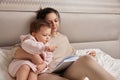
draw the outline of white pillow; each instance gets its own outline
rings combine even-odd
[[[4,48],[6,47],[2,48],[4,47],[0,48],[0,80],[15,80],[13,79],[12,78],[8,73],[8,66],[12,59],[12,53],[11,55],[12,49],[13,48]]]

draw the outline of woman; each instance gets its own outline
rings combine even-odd
[[[52,8],[44,8],[39,11],[37,15],[37,19],[43,19],[47,21],[51,26],[52,30],[52,37],[50,42],[52,46],[53,45],[57,47],[54,52],[53,51],[54,57],[52,63],[49,65],[48,73],[46,73],[39,75],[39,79],[42,80],[49,80],[47,79],[52,80],[84,80],[86,76],[87,78],[88,76],[89,80],[116,80],[115,78],[100,66],[93,58],[93,57],[88,55],[82,56],[76,61],[68,68],[67,68],[65,72],[63,72],[62,76],[56,74],[50,73],[51,71],[52,73],[52,71],[55,67],[57,63],[61,61],[64,57],[72,55],[74,55],[74,50],[71,46],[69,42],[67,37],[62,34],[58,32],[58,29],[60,25],[59,26],[60,22],[60,16],[57,10],[56,10]],[[14,57],[20,59],[28,59],[34,62],[37,62],[38,61],[37,58],[33,58],[32,56],[34,55],[29,54],[19,47],[15,49]],[[23,68],[25,68],[24,66]]]

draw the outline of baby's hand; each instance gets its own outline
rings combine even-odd
[[[45,51],[52,52],[56,49],[54,48],[58,48],[55,46],[45,46]]]
[[[90,51],[92,52],[88,52],[88,55],[90,55],[94,57],[96,56],[96,52],[94,51]]]
[[[36,69],[37,67],[37,72],[38,74],[42,72],[46,67],[47,66],[46,63],[41,64],[37,65],[37,66]]]

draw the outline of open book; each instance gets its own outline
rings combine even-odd
[[[70,56],[65,58],[59,63],[58,64],[54,70],[53,72],[57,72],[65,69],[68,67],[75,61],[80,57],[77,56]]]

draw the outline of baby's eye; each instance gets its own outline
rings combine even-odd
[[[51,37],[51,35],[47,35],[50,37]]]
[[[46,36],[48,35],[44,35],[42,36]]]

